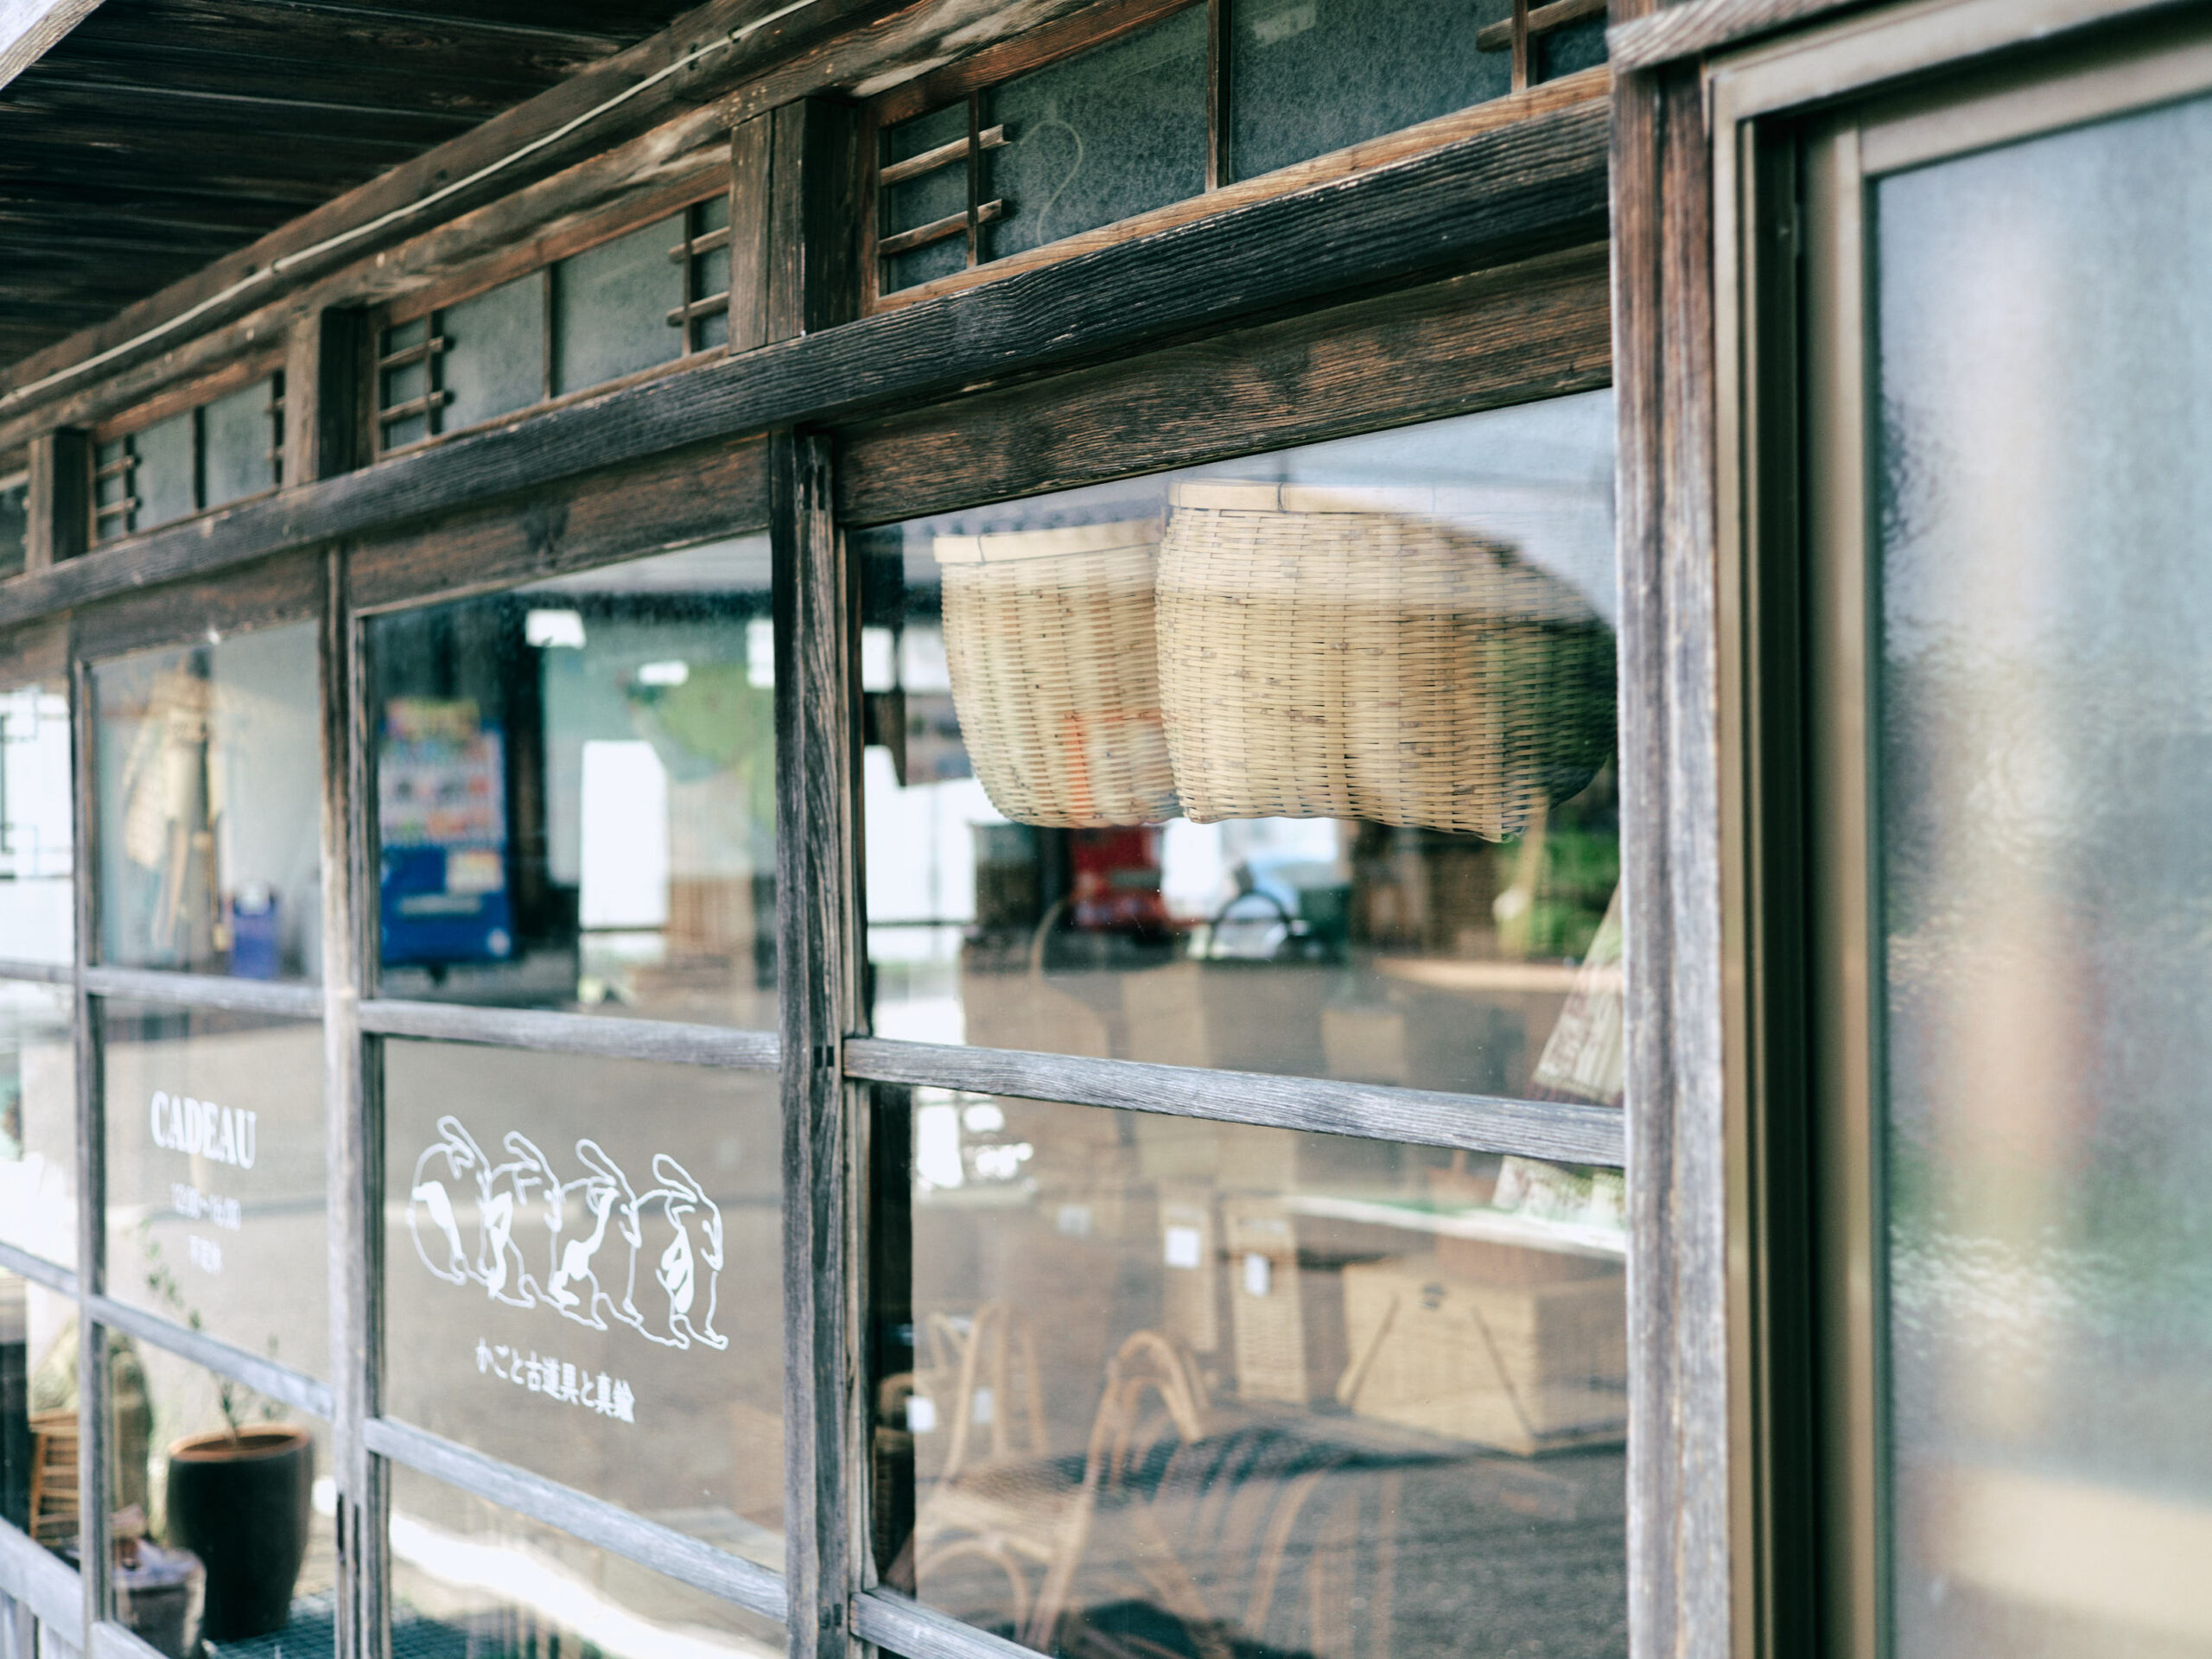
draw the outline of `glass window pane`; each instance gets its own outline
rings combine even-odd
[[[880,239],[921,228],[954,215],[965,215],[968,205],[966,151],[963,147],[945,161],[887,186],[880,194],[877,233]],[[885,168],[918,157],[947,144],[963,144],[968,134],[969,110],[964,100],[884,130],[880,158]],[[889,293],[967,268],[967,247],[964,227],[960,232],[885,260],[880,286]]]
[[[385,1046],[386,1186],[396,1209],[386,1238],[387,1410],[402,1418],[780,1570],[783,1558],[780,1115],[774,1075],[393,1040]]]
[[[368,625],[381,834],[383,984],[386,995],[473,999],[768,1028],[776,1024],[772,641],[766,539],[759,536],[720,542],[477,599],[376,618]]]
[[[877,1035],[1480,1092],[1618,1102],[1621,1091],[1618,820],[1613,767],[1612,406],[1605,392],[912,523],[856,537],[869,596],[862,656],[872,730],[865,757],[868,914]]]
[[[118,1300],[318,1377],[327,1374],[327,1176],[329,1150],[322,1107],[323,1036],[317,1023],[105,1000],[101,1002],[107,1164],[107,1294]]]
[[[441,412],[441,429],[453,432],[537,403],[546,396],[546,279],[542,272],[532,273],[445,308],[439,315],[439,328],[446,346],[437,363],[441,383],[451,398]]]
[[[986,198],[1003,201],[1002,217],[986,230],[988,257],[1002,257],[1203,193],[1205,182],[1208,124],[1206,8],[1196,4],[1145,30],[1025,75],[990,92],[986,124],[1004,124],[1008,143],[986,155]]]
[[[67,1266],[76,1262],[77,1192],[75,1147],[76,1072],[72,1025],[73,993],[64,988],[17,981],[0,981],[0,1240]]]
[[[24,568],[28,536],[28,482],[0,485],[0,576],[16,574]]]
[[[1249,177],[1503,95],[1510,88],[1510,54],[1478,51],[1478,27],[1510,16],[1506,0],[1229,0],[1231,36],[1230,55],[1231,159],[1236,177]]]
[[[389,1537],[392,1564],[392,1649],[395,1655],[457,1659],[784,1659],[785,1641],[780,1625],[405,1467],[392,1468]]]
[[[114,1571],[118,1619],[170,1659],[290,1653],[305,1659],[335,1649],[335,1502],[327,1423],[158,1348],[111,1330],[107,1334],[114,1427],[110,1450],[118,1560]]]
[[[680,214],[573,256],[553,266],[556,394],[588,388],[669,361],[683,353],[682,332],[668,325],[667,314],[684,303],[683,266],[668,256],[683,239]]]
[[[137,462],[132,475],[133,491],[138,503],[133,527],[143,531],[194,514],[200,506],[194,411],[187,410],[135,433],[130,441]]]
[[[875,1544],[887,1581],[934,1606],[1045,1652],[1352,1656],[1625,1655],[1624,1437],[1626,1416],[1624,1188],[1618,1175],[1282,1131],[944,1091],[879,1089],[874,1329],[887,1335],[875,1390]]]
[[[0,690],[0,957],[62,965],[73,960],[73,753],[67,696],[60,682]]]
[[[1607,61],[1605,35],[1607,18],[1601,13],[1535,36],[1533,54],[1538,80],[1553,80]]]
[[[321,760],[316,634],[310,624],[230,637],[216,644],[141,654],[100,665],[95,672],[102,960],[112,964],[207,972],[262,979],[319,979],[321,963],[320,828]]]
[[[276,488],[279,481],[277,449],[282,439],[274,404],[275,380],[264,378],[210,403],[200,410],[205,448],[205,505],[213,508]]]
[[[2212,1510],[2212,1120],[2204,1109],[2212,1043],[2199,992],[2212,972],[2212,569],[2203,555],[2212,480],[2212,99],[2201,99],[1885,177],[1871,192],[1876,434],[1870,519],[1878,551],[1877,788],[1877,1128],[1887,1282],[1875,1317],[1889,1369],[1883,1464],[1895,1652],[1903,1659],[2181,1653],[2212,1643],[2212,1579],[2200,1571]]]
[[[77,1535],[77,1326],[72,1302],[9,1273],[0,1272],[0,1519],[53,1548],[70,1543]]]

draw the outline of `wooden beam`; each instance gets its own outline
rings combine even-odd
[[[851,321],[859,311],[859,118],[854,106],[826,99],[809,97],[747,120],[732,130],[732,276],[729,349],[733,354]]]
[[[48,51],[96,9],[100,0],[0,0],[0,86],[4,86]]]
[[[1605,386],[1611,383],[1608,249],[1599,245],[1328,310],[1323,310],[1009,391],[959,400],[845,430],[838,475],[840,522],[849,526],[882,523],[1014,497]]]
[[[33,436],[29,446],[29,474],[27,504],[26,575],[40,572],[83,554],[90,544],[92,524],[92,446],[89,435],[80,430],[65,429]]]
[[[333,308],[296,320],[289,331],[285,362],[283,481],[287,486],[336,477],[357,466],[360,449],[359,381],[365,317],[359,311]]]
[[[1425,276],[1501,264],[1593,240],[1605,227],[1607,111],[1583,105],[1471,137],[1358,178],[1337,181],[973,289],[782,341],[711,364],[141,537],[0,588],[0,626],[97,598],[219,569],[282,550],[384,528],[680,447],[796,423],[850,420],[887,406],[918,403],[1001,377],[1107,359],[1253,315],[1414,282]]]

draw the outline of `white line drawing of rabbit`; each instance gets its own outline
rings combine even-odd
[[[620,1166],[594,1141],[586,1138],[576,1142],[576,1155],[590,1173],[569,1185],[565,1191],[582,1191],[594,1223],[592,1233],[563,1243],[560,1266],[549,1286],[549,1296],[568,1318],[596,1329],[607,1329],[600,1304],[620,1322],[643,1332],[644,1321],[634,1303],[634,1268],[643,1237],[638,1214],[639,1201]],[[622,1262],[619,1281],[611,1272],[603,1282],[594,1264],[612,1225],[617,1243],[610,1256]],[[619,1282],[619,1299],[608,1287]]]
[[[524,1236],[515,1237],[514,1224],[523,1223],[533,1204],[539,1206],[539,1216],[553,1243],[547,1260],[557,1263],[561,1232],[565,1224],[565,1189],[558,1173],[540,1148],[519,1131],[509,1131],[503,1143],[513,1161],[491,1172],[494,1185],[505,1179],[512,1195],[513,1205],[507,1237],[512,1241],[517,1269],[514,1286],[524,1300],[517,1305],[532,1306],[547,1297],[529,1266],[535,1255],[534,1243],[524,1228]],[[533,1199],[533,1190],[543,1194]]]
[[[647,1328],[642,1332],[652,1340],[686,1349],[695,1341],[717,1350],[727,1348],[728,1339],[712,1329],[719,1273],[723,1264],[723,1229],[719,1209],[683,1166],[664,1153],[654,1157],[653,1172],[660,1185],[639,1198],[640,1207],[659,1203],[673,1232],[656,1266],[655,1277],[668,1301],[666,1337]],[[702,1300],[699,1266],[704,1262],[703,1311],[698,1325],[690,1316]],[[697,1216],[702,1238],[695,1249],[687,1217]]]
[[[444,1159],[446,1179],[458,1181],[465,1173],[480,1179],[487,1163],[481,1150],[458,1120],[448,1115],[437,1122],[442,1141],[425,1150],[417,1160],[410,1184],[407,1220],[420,1258],[435,1275],[451,1283],[464,1284],[474,1277],[462,1240],[452,1198],[444,1181],[427,1175],[434,1159]],[[419,1213],[425,1211],[447,1246],[447,1262],[442,1267],[434,1257],[422,1230]]]

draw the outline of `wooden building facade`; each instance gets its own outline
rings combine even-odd
[[[2205,1652],[2212,1504],[2211,1147],[2198,1101],[2199,863],[2201,443],[2211,438],[2212,10],[2196,0],[666,0],[601,4],[34,0],[0,19],[0,1655],[666,1655],[1098,1659]]]

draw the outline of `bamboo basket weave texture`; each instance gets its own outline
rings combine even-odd
[[[1522,831],[1535,811],[1580,791],[1611,753],[1613,738],[1613,645],[1610,630],[1574,589],[1529,564],[1511,548],[1439,519],[1433,491],[1335,493],[1300,486],[1211,480],[1178,485],[1159,563],[1158,635],[1162,698],[1178,793],[1193,821],[1260,817],[1323,817],[1469,832],[1497,840]]]
[[[955,707],[976,772],[993,805],[1011,820],[1035,826],[1091,827],[1165,821],[1178,810],[1162,720],[1154,627],[1154,579],[1159,522],[1144,521],[934,539],[942,573],[944,636]]]

